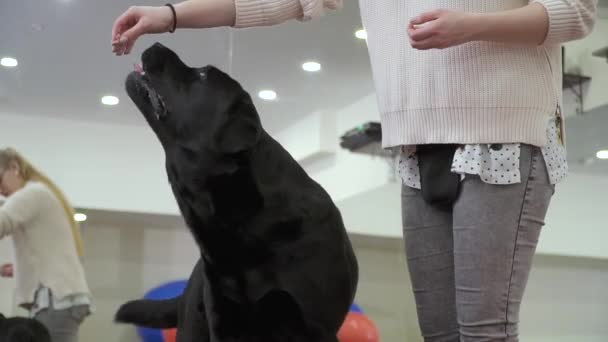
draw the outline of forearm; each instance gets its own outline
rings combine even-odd
[[[299,0],[187,0],[174,6],[176,11],[177,23],[177,28],[204,28],[228,26],[241,27],[266,26],[279,24],[292,19],[300,18],[304,15],[302,6]],[[322,6],[323,0],[307,0],[310,10],[314,11],[316,7]]]
[[[174,5],[177,18],[177,28],[204,28],[228,26],[234,26],[236,14],[235,5],[235,0],[188,0]],[[168,12],[171,9],[167,8]]]
[[[524,45],[559,44],[582,38],[589,34],[594,26],[597,0],[535,0],[528,5],[520,8],[493,13],[473,14],[470,21],[474,35],[474,40],[491,41]]]
[[[542,4],[534,3],[527,6],[511,10],[491,13],[473,14],[470,23],[474,26],[472,29],[475,33],[473,40],[482,41],[489,41],[522,45],[538,45],[542,44],[547,35],[549,27],[549,17],[547,12]]]

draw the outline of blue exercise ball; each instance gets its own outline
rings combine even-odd
[[[363,311],[360,306],[355,303],[354,302],[351,306],[349,311],[355,313],[363,313]]]
[[[158,286],[148,291],[143,298],[153,300],[160,300],[173,298],[182,294],[187,284],[187,280],[175,280]],[[161,329],[153,329],[141,327],[137,327],[137,332],[142,342],[165,342]]]

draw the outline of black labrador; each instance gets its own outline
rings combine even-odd
[[[191,275],[183,296],[159,301],[138,300],[125,303],[116,314],[116,321],[154,328],[177,328],[177,342],[246,342],[335,342],[337,333],[354,299],[358,281],[358,264],[339,211],[326,191],[308,175],[282,146],[263,129],[258,114],[250,96],[237,81],[215,67],[192,68],[183,63],[173,51],[158,43],[146,49],[142,56],[143,70],[131,72],[126,81],[127,92],[155,133],[165,152],[167,175],[182,215],[200,249],[201,256]]]
[[[0,342],[51,342],[51,337],[47,328],[40,322],[34,319],[19,317],[14,317],[6,318],[4,315],[0,314]]]

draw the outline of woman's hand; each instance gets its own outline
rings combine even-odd
[[[7,278],[12,278],[13,276],[13,265],[11,264],[5,264],[1,266],[0,267],[0,277]]]
[[[475,14],[459,11],[439,9],[424,13],[416,17],[411,20],[407,30],[410,38],[410,43],[413,48],[421,50],[436,49],[442,49],[455,46],[460,45],[473,40],[476,34],[475,23]]]
[[[168,32],[171,28],[173,24],[173,17],[171,9],[167,6],[154,7],[146,6],[135,6],[130,8],[115,20],[112,31],[112,52],[117,55],[130,54],[135,42],[141,35],[149,33],[161,33]]]
[[[543,4],[537,2],[521,7],[502,11],[483,13],[469,13],[460,11],[440,9],[424,13],[411,20],[408,29],[408,33],[412,47],[416,49],[424,50],[436,48],[441,49],[455,46],[473,41],[486,41],[510,44],[521,46],[538,46],[545,43],[560,43],[585,37],[591,30],[595,21],[595,0],[570,1],[551,6],[549,11]],[[550,14],[555,18],[550,27]]]
[[[117,55],[129,54],[135,42],[141,35],[149,33],[164,33],[169,31],[173,28],[209,28],[234,25],[236,13],[235,0],[187,0],[175,4],[175,24],[171,8],[167,6],[152,7],[146,6],[136,6],[130,8],[115,21],[112,31],[112,50]]]

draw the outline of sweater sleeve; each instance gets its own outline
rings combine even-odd
[[[235,27],[239,28],[259,26],[269,26],[279,24],[289,20],[296,19],[300,21],[307,21],[323,15],[326,9],[334,10],[342,7],[342,0],[235,0],[236,14]]]
[[[36,186],[26,186],[7,198],[5,203],[0,208],[0,239],[11,234],[18,229],[26,224],[30,220],[37,215],[43,206],[42,204],[46,199],[47,193],[42,189]]]
[[[533,0],[534,3],[538,3],[544,6],[549,16],[549,29],[544,44],[559,44],[583,38],[589,34],[594,27],[597,4],[597,0]]]

